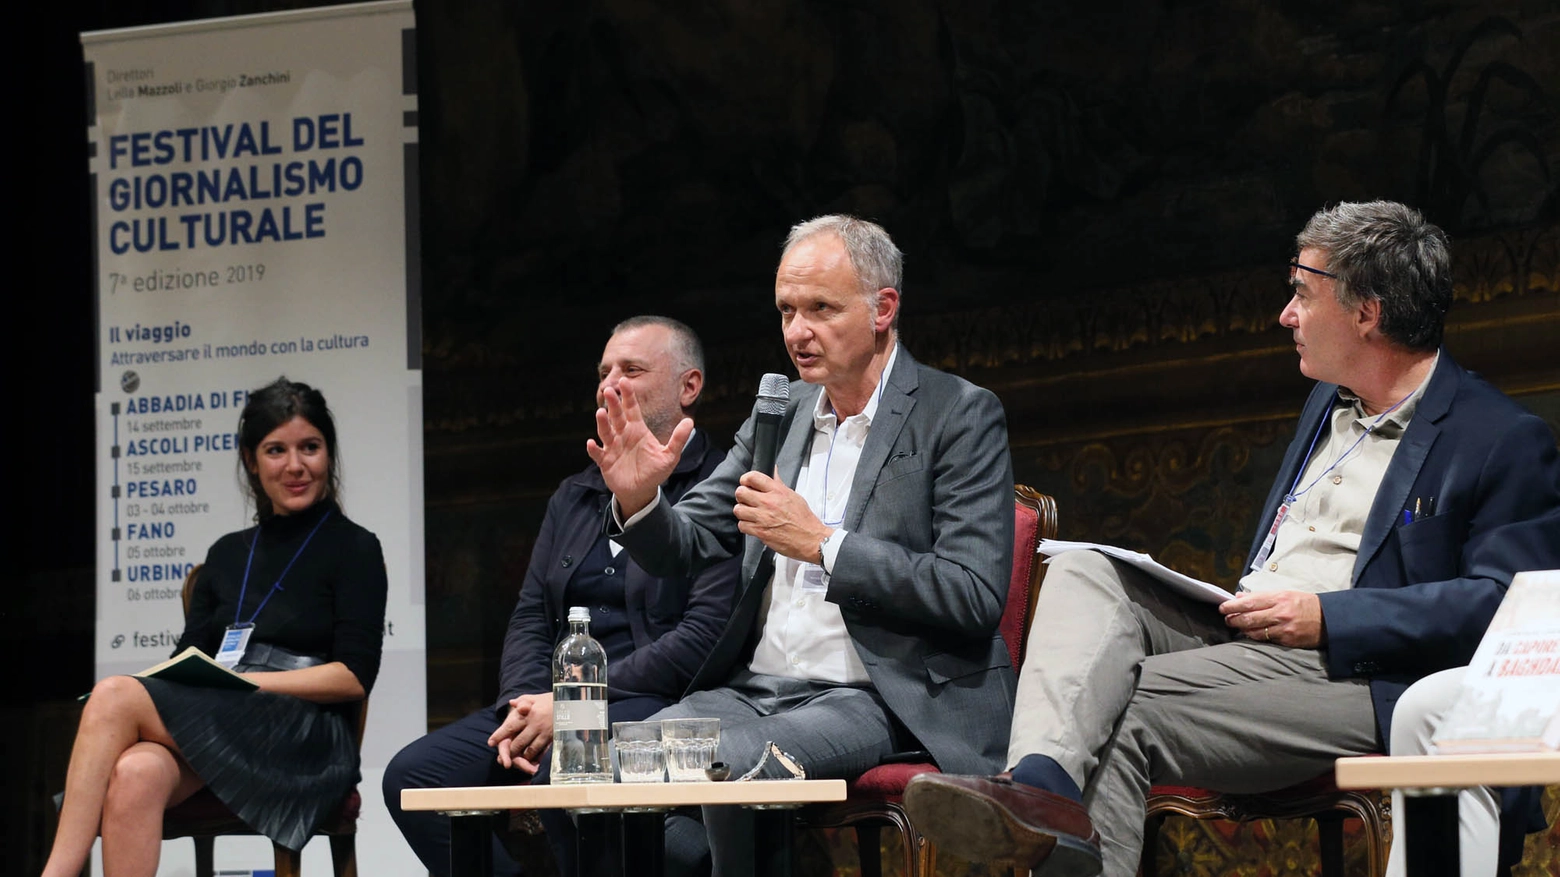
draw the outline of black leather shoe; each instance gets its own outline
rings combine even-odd
[[[1099,838],[1083,806],[1065,797],[998,777],[973,777],[928,773],[915,776],[907,786],[903,805],[913,825],[942,851],[969,861],[1006,862],[1020,868],[1039,869],[1047,877],[1092,877],[1102,870]]]

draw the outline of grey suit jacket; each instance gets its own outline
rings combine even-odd
[[[847,531],[833,569],[826,599],[840,606],[849,634],[873,684],[896,717],[948,773],[991,774],[1003,768],[1017,679],[998,629],[1008,590],[1013,540],[1013,480],[1003,409],[994,394],[958,378],[919,364],[901,347],[883,392],[852,485],[843,528]],[[732,511],[737,480],[752,466],[752,419],[738,430],[734,447],[720,467],[673,506],[661,503],[619,538],[636,561],[656,575],[693,574],[704,566],[741,553],[742,583],[732,618],[689,690],[719,687],[747,664],[762,623],[763,594],[773,574],[773,554],[756,539],[742,536]],[[813,434],[812,416],[821,388],[795,381],[782,426],[777,468],[785,483],[794,486]]]

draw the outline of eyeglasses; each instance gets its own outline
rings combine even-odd
[[[763,770],[772,755],[779,767],[790,774],[790,779],[806,779],[806,772],[804,767],[792,756],[780,749],[773,741],[769,741],[766,745],[762,756],[751,770],[736,779],[739,781],[750,781],[756,778]]]
[[[755,780],[773,757],[779,768],[791,775],[780,779],[806,779],[806,768],[792,756],[782,750],[772,741],[768,741],[759,760],[752,769],[731,781],[742,782]],[[731,768],[723,762],[715,762],[705,772],[711,781],[719,782],[730,780]]]
[[[1302,264],[1296,259],[1289,263],[1291,279],[1295,276],[1294,272],[1297,269],[1332,279],[1339,279],[1337,274]]]

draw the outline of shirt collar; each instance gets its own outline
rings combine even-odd
[[[899,345],[896,341],[874,391],[869,398],[867,405],[861,413],[846,418],[847,422],[860,422],[870,427],[875,415],[884,387],[896,362]],[[827,389],[819,393],[813,414],[815,429],[824,430],[832,429],[837,424],[837,418],[828,397]]]
[[[1402,432],[1411,420],[1439,364],[1439,351],[1436,352],[1431,368],[1418,386],[1395,408],[1380,418],[1380,423],[1374,427],[1374,431],[1386,437],[1391,437]],[[1368,427],[1377,420],[1377,415],[1365,416],[1359,397],[1346,388],[1339,386],[1338,397],[1355,408],[1357,421],[1363,426]]]

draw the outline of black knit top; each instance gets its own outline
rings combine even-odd
[[[346,664],[367,693],[372,687],[380,666],[387,586],[386,570],[379,541],[372,533],[347,519],[334,501],[324,500],[298,515],[275,515],[259,526],[222,536],[210,549],[194,587],[184,631],[174,653],[193,645],[214,657],[226,628],[235,622],[235,609],[241,621],[249,621],[262,600],[266,601],[254,622],[250,643],[264,643]],[[251,547],[258,533],[241,608],[238,604]],[[279,578],[281,588],[271,593]]]

